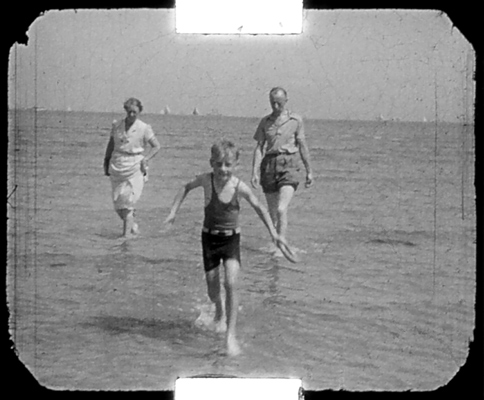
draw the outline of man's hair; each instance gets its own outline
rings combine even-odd
[[[136,105],[141,113],[143,108],[141,101],[136,98],[132,97],[130,98],[124,102],[124,109],[126,110],[132,105]]]
[[[235,156],[238,161],[240,153],[239,151],[233,142],[227,139],[222,139],[212,145],[211,150],[211,160],[219,160],[224,158],[229,153]]]
[[[282,92],[287,99],[287,93],[285,89],[281,87],[275,87],[271,89],[269,94],[271,95],[271,96],[276,94],[280,92]]]

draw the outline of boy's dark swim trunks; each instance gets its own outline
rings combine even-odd
[[[227,259],[236,259],[240,263],[240,233],[237,233],[230,236],[224,236],[214,235],[206,232],[202,232],[202,245],[204,268],[206,272],[207,272],[219,266],[221,261],[225,261]]]

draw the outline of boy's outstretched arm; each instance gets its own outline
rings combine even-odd
[[[190,191],[202,185],[202,176],[197,176],[193,181],[189,182],[182,187],[177,193],[174,199],[170,212],[168,216],[163,223],[172,225],[175,220],[176,214],[184,200]]]
[[[273,224],[269,214],[267,210],[258,199],[251,190],[244,182],[240,182],[239,187],[239,193],[243,198],[247,200],[254,209],[258,215],[269,231],[273,240],[276,241],[280,241],[281,239],[278,234]]]

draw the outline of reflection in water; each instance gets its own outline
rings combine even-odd
[[[273,296],[274,296],[278,295],[279,291],[278,285],[279,277],[279,273],[280,269],[278,263],[274,262],[271,267],[268,271],[269,279],[269,293]]]
[[[100,261],[95,264],[99,273],[110,271],[114,273],[118,272],[125,271],[127,265],[133,265],[135,260],[135,256],[131,253],[132,245],[130,245],[129,241],[122,241],[121,243],[110,246],[107,250],[107,254],[102,257]]]

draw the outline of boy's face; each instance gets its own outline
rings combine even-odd
[[[235,156],[231,152],[227,152],[223,157],[216,160],[212,159],[210,161],[213,171],[217,178],[221,181],[227,181],[232,175],[237,165],[237,160]]]

